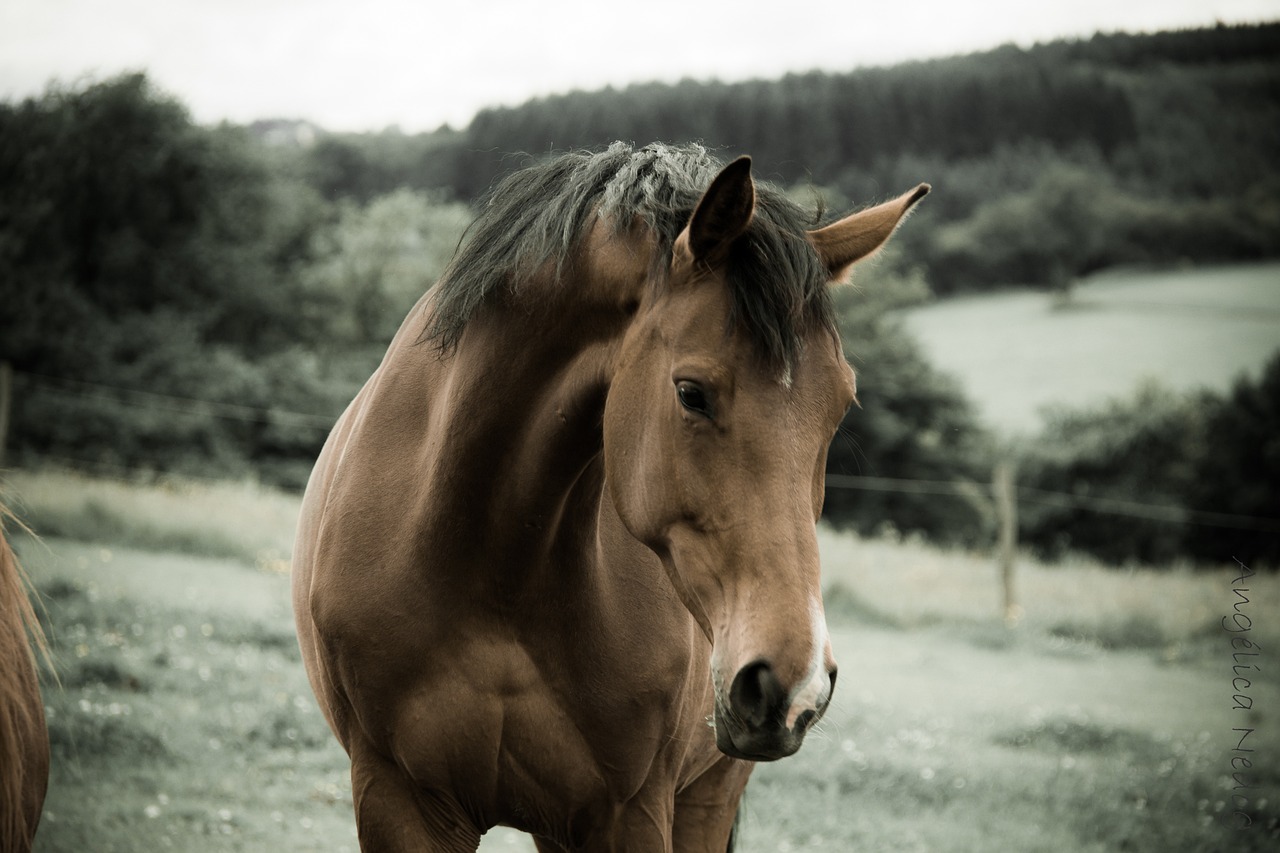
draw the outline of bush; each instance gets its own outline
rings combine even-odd
[[[1111,214],[1120,204],[1119,194],[1111,188],[1101,168],[1058,162],[1050,163],[1030,189],[989,199],[971,217],[939,228],[932,248],[930,269],[942,291],[986,288],[993,283],[1062,287],[1073,278],[1098,267],[1109,232]]]
[[[130,74],[74,90],[51,88],[42,97],[0,106],[0,361],[11,362],[16,376],[9,460],[29,466],[49,459],[112,470],[172,472],[201,477],[243,477],[253,473],[274,483],[301,488],[333,421],[377,364],[403,316],[441,270],[464,225],[465,210],[422,193],[398,192],[367,203],[329,203],[305,182],[301,167],[260,144],[242,128],[196,126],[182,105],[154,89],[143,74]]]
[[[1045,431],[1024,452],[1018,477],[1025,489],[1020,510],[1021,537],[1041,553],[1054,558],[1069,550],[1088,552],[1114,564],[1137,560],[1164,565],[1186,555],[1219,564],[1237,558],[1248,563],[1280,564],[1280,536],[1277,532],[1276,508],[1280,506],[1280,355],[1274,355],[1257,381],[1241,377],[1228,396],[1206,393],[1177,394],[1153,385],[1144,386],[1130,399],[1112,401],[1096,409],[1052,411]],[[1105,508],[1107,500],[1171,508],[1168,519],[1093,511],[1088,507]],[[1074,507],[1038,499],[1030,489],[1067,493],[1079,499]],[[1186,511],[1235,516],[1235,520],[1183,516]]]
[[[1177,523],[1096,512],[1088,508],[1106,500],[1120,500],[1149,505],[1180,507],[1196,473],[1196,461],[1202,456],[1205,430],[1203,411],[1206,398],[1179,395],[1154,385],[1145,385],[1131,399],[1111,401],[1095,409],[1050,411],[1045,429],[1024,455],[1019,468],[1019,486],[1072,495],[1080,500],[1077,506],[1046,505],[1025,494],[1020,505],[1021,536],[1043,555],[1055,558],[1070,550],[1083,551],[1115,564],[1135,560],[1156,563],[1169,562],[1184,552],[1184,527]]]
[[[1241,377],[1228,395],[1206,411],[1203,448],[1186,492],[1186,506],[1193,510],[1272,519],[1271,531],[1196,525],[1187,530],[1187,547],[1192,556],[1221,563],[1235,558],[1250,564],[1264,562],[1274,568],[1280,565],[1280,531],[1276,530],[1280,508],[1280,352],[1275,353],[1256,382]]]

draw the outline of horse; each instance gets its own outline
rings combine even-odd
[[[837,671],[825,622],[815,525],[822,509],[826,449],[856,395],[836,329],[831,286],[885,242],[929,185],[819,228],[816,216],[752,175],[747,156],[725,164],[700,146],[614,144],[601,151],[564,153],[514,172],[496,184],[441,277],[412,308],[377,369],[334,426],[305,490],[294,555],[293,602],[304,665],[324,716],[349,756],[357,834],[363,851],[472,851],[488,828],[502,824],[533,835],[538,850],[723,851],[732,848],[739,800],[755,763],[792,755],[831,702]]]
[[[21,853],[31,850],[46,794],[50,761],[48,734],[37,674],[35,651],[46,652],[44,639],[28,596],[26,579],[3,532],[3,523],[11,517],[0,505],[0,850]]]

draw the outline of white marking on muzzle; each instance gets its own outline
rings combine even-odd
[[[816,600],[811,600],[810,611],[813,636],[813,658],[806,680],[793,691],[785,723],[788,729],[794,728],[798,717],[806,711],[818,709],[818,702],[830,689],[830,679],[825,668],[825,650],[829,636],[822,608]]]

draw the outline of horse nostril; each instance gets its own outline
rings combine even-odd
[[[795,730],[801,733],[806,732],[809,727],[816,721],[818,714],[816,710],[807,710],[799,715],[796,721]]]
[[[743,667],[736,676],[730,690],[730,706],[742,721],[752,728],[760,728],[770,721],[781,715],[786,693],[767,661],[759,660]]]

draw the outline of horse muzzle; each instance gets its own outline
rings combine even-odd
[[[800,748],[807,733],[823,716],[833,694],[836,676],[835,669],[816,675],[810,682],[791,694],[784,688],[768,661],[759,659],[743,667],[736,674],[726,697],[718,697],[715,706],[715,726],[717,748],[729,757],[754,761],[772,761],[792,755]]]

